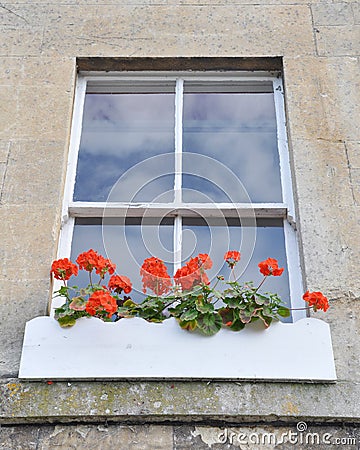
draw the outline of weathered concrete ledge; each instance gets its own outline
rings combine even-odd
[[[0,423],[7,424],[36,423],[74,423],[103,421],[129,423],[223,423],[294,423],[300,420],[319,423],[360,423],[360,385],[355,383],[341,382],[334,384],[271,383],[223,382],[54,382],[21,382],[17,379],[6,379],[0,385]]]

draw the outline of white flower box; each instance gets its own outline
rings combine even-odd
[[[266,331],[260,322],[252,324],[238,333],[223,328],[218,334],[211,337],[189,332],[181,329],[172,317],[161,324],[149,323],[139,318],[123,319],[115,323],[107,323],[95,318],[80,318],[72,328],[61,328],[55,319],[48,317],[37,317],[26,324],[19,378],[32,380],[91,379],[165,379],[273,380],[294,381],[336,381],[336,376],[329,325],[321,320],[313,318],[305,318],[291,324],[278,322],[274,323]]]

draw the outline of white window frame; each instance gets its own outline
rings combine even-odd
[[[133,210],[136,217],[146,216],[162,217],[166,214],[174,216],[174,271],[181,267],[181,238],[182,218],[196,211],[204,217],[210,212],[221,217],[249,217],[255,213],[255,218],[277,218],[283,220],[286,253],[290,292],[291,307],[296,309],[292,312],[293,321],[297,321],[307,315],[300,308],[305,307],[302,299],[303,289],[293,192],[286,127],[283,84],[280,72],[238,72],[174,72],[139,72],[103,73],[91,72],[79,74],[76,88],[66,180],[62,212],[61,232],[58,250],[58,258],[70,257],[73,231],[76,218],[113,217],[131,217]],[[217,203],[214,209],[214,204],[200,203],[181,203],[182,169],[181,165],[182,141],[183,97],[184,81],[195,81],[201,85],[205,85],[210,82],[241,83],[245,90],[253,91],[271,82],[274,97],[277,133],[277,143],[279,157],[282,195],[283,201],[274,203]],[[73,201],[79,149],[80,145],[85,97],[87,92],[116,92],[117,86],[122,85],[121,92],[131,92],[137,92],[131,84],[135,80],[144,83],[176,83],[175,94],[175,179],[174,184],[175,198],[173,203],[143,203],[132,210],[133,203],[119,202],[110,203]],[[58,305],[59,300],[52,303],[51,314]],[[58,288],[58,283],[54,282],[54,288]]]
[[[221,330],[211,338],[193,334],[181,329],[173,318],[161,324],[150,323],[138,318],[126,319],[113,323],[107,323],[95,318],[91,320],[82,317],[73,328],[61,328],[53,316],[53,309],[60,305],[60,300],[53,300],[51,317],[35,317],[26,324],[23,349],[20,365],[19,378],[31,380],[48,379],[92,379],[194,379],[310,381],[331,382],[336,381],[336,376],[329,325],[318,319],[305,317],[305,311],[293,311],[293,323],[276,322],[266,331],[258,322],[238,333]],[[88,73],[80,74],[77,82],[62,215],[61,231],[58,250],[58,258],[70,257],[74,226],[76,217],[119,217],[128,216],[132,206],[127,203],[117,203],[73,202],[73,196],[81,135],[83,110],[87,85],[101,84],[113,89],[120,80],[130,82],[135,78],[150,80],[177,80],[176,116],[182,117],[181,79],[235,81],[251,84],[271,81],[273,87],[276,115],[278,145],[283,203],[217,204],[219,213],[234,217],[250,215],[261,218],[281,218],[283,222],[292,308],[304,307],[302,296],[303,290],[287,139],[282,79],[278,73],[214,72],[204,74],[184,73],[127,73]],[[136,218],[145,213],[159,217],[167,211],[174,211],[174,204],[158,204],[148,203],[136,208]],[[208,212],[209,204],[195,204],[181,205],[179,212],[184,215],[190,210]],[[177,123],[176,132],[176,153],[181,154],[181,127]],[[177,267],[180,262],[179,250],[182,242],[178,238],[174,245]],[[177,175],[174,188],[178,193],[181,186],[181,180]],[[181,220],[175,219],[175,228],[180,236]],[[216,355],[216,358],[203,358],[202,355]],[[55,279],[54,291],[60,286]]]

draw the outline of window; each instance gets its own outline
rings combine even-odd
[[[275,257],[286,269],[282,277],[267,280],[267,289],[278,293],[289,306],[301,306],[302,285],[294,225],[295,221],[286,136],[282,81],[279,74],[235,72],[217,73],[127,73],[104,75],[80,75],[78,83],[69,168],[63,214],[64,219],[59,256],[73,257],[91,247],[106,255],[117,264],[118,271],[130,277],[134,286],[133,299],[140,298],[142,289],[139,270],[144,258],[155,256],[165,260],[170,274],[197,253],[208,253],[215,264],[208,275],[212,278],[225,273],[223,254],[230,249],[240,250],[242,255],[238,271],[244,281],[260,279],[256,263],[269,257]],[[305,316],[302,311],[295,311],[293,319]]]
[[[286,269],[283,276],[267,279],[267,290],[280,293],[282,299],[294,308],[302,306],[302,290],[286,134],[282,81],[277,73],[220,72],[123,73],[79,75],[74,107],[73,123],[58,257],[74,257],[91,247],[115,261],[119,273],[129,276],[133,283],[132,299],[141,299],[140,267],[145,257],[156,256],[165,260],[170,274],[197,253],[209,253],[214,263],[209,278],[224,273],[223,256],[227,250],[240,250],[242,257],[238,272],[244,281],[259,279],[257,263],[269,257],[276,258]],[[238,333],[222,330],[210,338],[184,331],[171,319],[159,325],[135,318],[114,323],[83,319],[72,328],[63,330],[52,317],[38,317],[27,323],[19,377],[29,379],[130,379],[134,378],[304,380],[332,381],[336,379],[329,326],[320,320],[304,317],[304,312],[295,310],[288,323],[275,323],[268,330],[249,328]],[[216,359],[201,357],[208,354],[216,355]]]

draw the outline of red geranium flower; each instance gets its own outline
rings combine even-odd
[[[325,313],[329,307],[328,299],[320,292],[319,291],[310,293],[308,290],[303,296],[303,299],[307,302],[308,302],[309,306],[313,306],[314,311],[317,311],[318,309],[323,310]]]
[[[237,262],[240,260],[240,252],[236,251],[229,251],[225,253],[224,258],[226,260],[231,259]]]
[[[104,278],[105,273],[109,272],[111,274],[115,273],[116,266],[112,263],[110,259],[105,258],[92,249],[91,249],[86,252],[81,253],[78,257],[76,261],[81,269],[90,272],[95,269],[97,274],[99,274],[101,278]]]
[[[120,294],[123,290],[125,294],[126,294],[130,293],[132,289],[132,285],[130,280],[128,277],[124,276],[117,275],[113,275],[109,280],[108,287],[110,290],[114,290],[116,292]]]
[[[101,278],[105,278],[104,277],[107,272],[112,275],[115,271],[116,269],[116,265],[112,263],[113,262],[109,259],[104,258],[104,257],[100,255],[99,254],[97,263],[95,267],[96,271],[96,273],[100,275]]]
[[[54,277],[55,278],[59,280],[67,280],[73,275],[78,275],[78,267],[74,264],[67,258],[63,258],[55,261],[52,264],[50,273],[53,273]]]
[[[145,259],[141,268],[140,273],[142,278],[143,286],[143,292],[146,293],[146,289],[151,289],[157,296],[162,295],[166,293],[170,290],[171,286],[171,280],[166,267],[163,261],[158,258],[154,257],[149,258]]]
[[[225,253],[224,258],[229,267],[232,269],[240,259],[241,254],[237,251],[229,251]]]
[[[268,259],[263,261],[258,264],[260,271],[264,276],[268,276],[272,275],[275,276],[279,276],[283,274],[284,268],[279,268],[278,266],[278,262],[277,260],[272,258],[268,258]]]
[[[104,312],[106,312],[109,318],[117,311],[117,304],[115,299],[111,295],[108,291],[98,290],[93,293],[90,297],[86,305],[86,310],[91,316],[95,316]]]
[[[99,256],[97,252],[92,249],[91,249],[86,252],[81,253],[76,260],[77,264],[78,264],[80,269],[90,272],[97,266]]]
[[[190,259],[182,268],[178,269],[174,276],[174,279],[176,283],[181,285],[183,291],[190,290],[194,287],[202,283],[209,285],[210,282],[207,275],[204,271],[211,268],[213,263],[210,257],[206,254],[199,254],[198,256]]]

